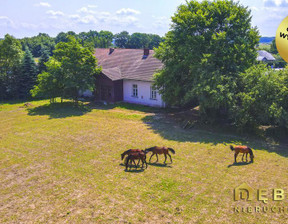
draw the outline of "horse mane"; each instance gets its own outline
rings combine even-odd
[[[153,148],[154,150],[156,146],[153,146],[155,147],[148,148],[143,151],[148,152],[149,152],[153,150]]]
[[[254,158],[254,156],[253,152],[251,148],[247,147],[249,151],[250,155],[252,155]]]
[[[127,150],[121,154],[121,157],[123,161],[124,156],[129,152],[130,152],[131,149]]]

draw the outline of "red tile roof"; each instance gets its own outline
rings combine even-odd
[[[146,81],[151,81],[155,72],[163,67],[162,62],[154,57],[153,58],[154,52],[152,49],[146,59],[143,57],[144,53],[144,49],[116,49],[109,55],[110,49],[96,48],[94,56],[98,59],[98,63],[102,68],[102,73],[112,80],[127,79]]]

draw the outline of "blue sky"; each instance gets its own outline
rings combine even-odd
[[[33,36],[41,32],[47,33],[52,36],[56,36],[60,31],[74,31],[77,33],[84,31],[95,30],[108,30],[117,33],[126,30],[131,33],[136,32],[155,33],[162,36],[169,30],[170,18],[176,11],[178,6],[186,0],[80,0],[0,0],[0,39],[7,33],[19,38],[26,36]],[[277,28],[280,23],[288,14],[288,0],[240,0],[240,4],[250,7],[253,16],[252,21],[253,26],[257,26],[262,36],[275,36]]]

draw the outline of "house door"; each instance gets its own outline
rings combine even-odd
[[[101,100],[108,101],[112,101],[112,87],[110,86],[101,86]]]

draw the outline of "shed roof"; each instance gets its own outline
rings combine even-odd
[[[144,49],[116,49],[110,54],[110,49],[96,48],[94,56],[98,59],[98,63],[102,68],[102,73],[104,74],[113,81],[123,79],[127,79],[145,81],[152,81],[154,73],[159,69],[164,68],[162,62],[154,57],[154,50],[150,50],[148,57],[144,57]]]
[[[271,53],[268,52],[264,50],[260,50],[259,49],[258,54],[257,60],[260,61],[265,60],[265,59],[269,61],[274,61],[276,60]]]

